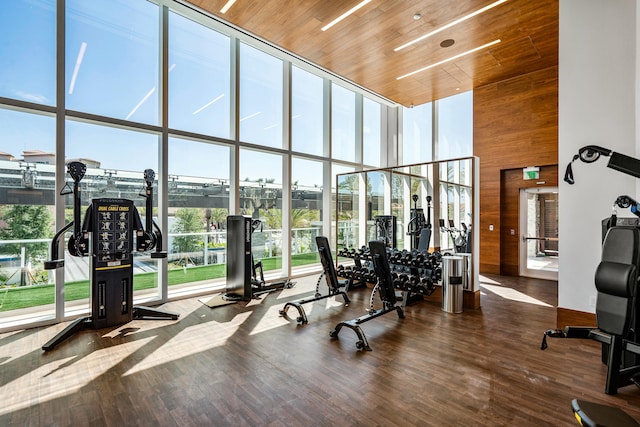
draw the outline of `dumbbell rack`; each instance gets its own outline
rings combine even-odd
[[[414,295],[431,296],[436,289],[436,284],[442,280],[441,260],[442,256],[439,252],[430,253],[427,251],[387,249],[387,258],[392,270],[391,274],[393,282],[395,288]],[[354,259],[354,266],[337,265],[337,275],[361,283],[375,283],[377,279],[371,259],[368,247],[364,246],[360,249],[346,248],[339,251],[337,256]]]

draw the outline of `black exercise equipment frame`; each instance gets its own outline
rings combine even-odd
[[[547,337],[562,338],[592,339],[602,344],[601,361],[608,366],[605,382],[605,394],[615,395],[619,388],[640,381],[634,377],[640,373],[640,299],[637,295],[638,289],[638,272],[640,268],[640,228],[635,226],[612,226],[608,230],[603,242],[602,260],[596,270],[595,280],[598,293],[596,308],[597,327],[567,326],[563,329],[550,329],[544,332],[540,350],[547,349]]]
[[[360,325],[375,318],[391,312],[396,311],[399,318],[404,319],[404,308],[401,301],[399,302],[396,296],[394,285],[384,243],[380,241],[370,241],[369,246],[372,260],[378,281],[372,292],[376,292],[377,288],[383,305],[382,309],[372,310],[366,315],[350,320],[340,322],[336,326],[329,334],[331,338],[337,338],[340,331],[344,326],[353,330],[359,338],[356,344],[357,349],[362,350],[371,351],[372,350]]]
[[[345,307],[349,305],[350,301],[348,294],[349,287],[353,281],[352,279],[340,280],[338,279],[328,240],[326,236],[316,236],[316,243],[323,268],[323,272],[318,279],[314,296],[294,301],[287,302],[279,312],[281,316],[286,317],[289,307],[295,307],[299,315],[296,319],[298,323],[304,324],[308,324],[308,319],[302,305],[312,302],[340,295],[344,298]],[[325,277],[328,288],[328,293],[323,295],[319,292],[321,280]]]
[[[59,195],[73,194],[74,204],[74,219],[59,230],[55,235],[51,243],[51,260],[45,262],[45,269],[56,269],[64,266],[64,258],[59,257],[58,249],[67,230],[74,226],[73,234],[68,241],[68,250],[72,256],[81,257],[90,255],[91,275],[90,283],[92,311],[90,316],[79,317],[41,347],[45,351],[50,351],[59,344],[79,331],[90,328],[96,329],[123,324],[134,319],[163,319],[178,320],[179,314],[141,306],[130,306],[133,299],[133,264],[131,251],[133,231],[136,235],[136,251],[144,251],[157,250],[151,253],[151,258],[164,258],[168,255],[162,248],[162,234],[152,217],[154,172],[150,169],[145,170],[144,175],[146,186],[142,196],[146,198],[146,230],[142,224],[139,214],[132,201],[124,199],[93,199],[85,213],[84,222],[80,225],[81,207],[81,192],[79,184],[86,171],[86,165],[80,162],[70,162],[67,166],[67,170],[73,180],[73,191],[65,184]],[[94,237],[91,251],[89,251],[89,235],[96,232],[100,214],[108,215],[125,214],[125,218],[118,222],[122,226],[120,232],[122,248],[117,251],[112,248],[106,249],[98,260],[99,239]],[[117,291],[111,288],[118,286],[109,280],[120,272],[120,286]],[[115,234],[115,222],[107,221],[103,223],[114,225],[111,234]],[[111,240],[103,244],[109,245]]]
[[[246,215],[228,215],[227,220],[227,242],[226,291],[223,295],[224,299],[230,301],[249,301],[259,295],[293,287],[296,283],[287,278],[273,282],[265,282],[261,261],[255,262],[252,251],[252,235],[257,228],[262,227],[262,221]]]

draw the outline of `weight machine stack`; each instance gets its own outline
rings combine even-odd
[[[255,263],[252,253],[252,234],[262,224],[260,220],[244,215],[228,215],[227,220],[227,275],[226,292],[223,296],[223,299],[235,301],[249,301],[257,295],[293,287],[295,283],[288,279],[281,280],[269,283],[265,282],[261,260]]]

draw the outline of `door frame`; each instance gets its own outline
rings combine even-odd
[[[551,280],[558,280],[558,271],[550,271],[529,269],[527,266],[527,241],[526,237],[527,229],[527,194],[532,193],[558,193],[558,187],[544,186],[546,187],[540,187],[520,188],[519,195],[519,228],[520,232],[519,241],[519,274],[520,276]]]

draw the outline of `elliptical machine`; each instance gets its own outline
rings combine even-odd
[[[135,230],[135,251],[142,252],[157,250],[151,253],[151,258],[166,258],[167,252],[162,250],[162,233],[152,217],[154,170],[148,169],[144,171],[145,188],[143,196],[146,200],[146,219],[144,228],[137,209],[131,200],[112,198],[93,199],[90,205],[85,212],[84,221],[80,223],[81,197],[79,184],[86,172],[86,165],[80,162],[70,162],[67,166],[67,171],[73,180],[73,190],[66,184],[59,195],[73,194],[74,203],[73,207],[74,219],[59,230],[55,235],[51,244],[51,260],[45,262],[44,269],[56,269],[64,266],[64,258],[59,257],[58,249],[66,232],[73,226],[73,233],[68,242],[69,253],[76,257],[90,256],[90,285],[91,315],[77,319],[41,347],[45,351],[49,351],[74,334],[86,328],[98,329],[123,324],[135,319],[146,319],[155,318],[177,320],[180,314],[145,307],[133,306],[133,246]]]

